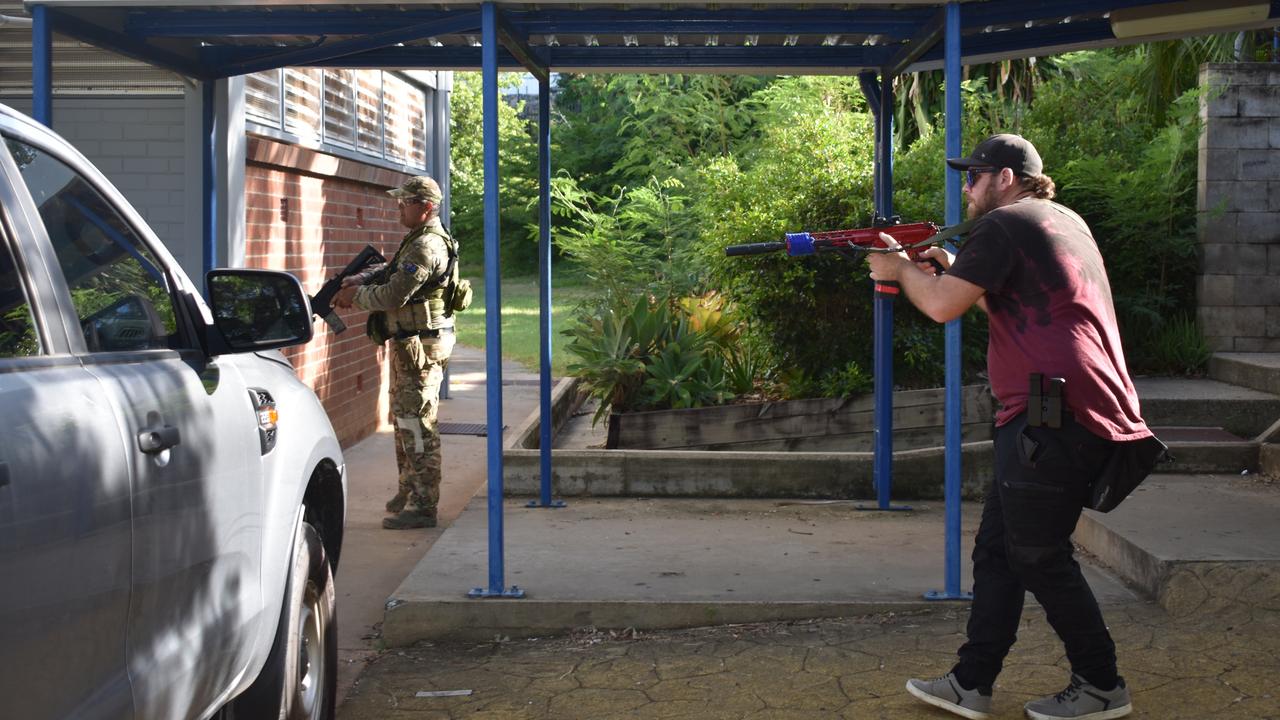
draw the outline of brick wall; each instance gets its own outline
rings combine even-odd
[[[299,278],[308,294],[316,292],[325,280],[340,270],[365,244],[371,244],[390,259],[403,235],[395,205],[384,192],[406,179],[400,173],[253,136],[247,145],[245,181],[246,227],[246,266],[289,271]],[[318,324],[316,338],[304,346],[286,351],[300,378],[312,387],[324,405],[343,447],[351,446],[385,424],[388,413],[389,365],[384,362],[384,350],[374,347],[364,335],[365,312],[346,311],[341,315],[350,329],[338,337],[326,325]]]
[[[1199,148],[1198,200],[1201,267],[1197,287],[1199,325],[1215,351],[1280,352],[1280,251],[1280,68],[1271,63],[1209,64],[1201,69],[1201,86],[1208,89],[1201,102],[1201,117],[1205,124]]]

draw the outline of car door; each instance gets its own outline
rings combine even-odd
[[[199,348],[196,329],[176,295],[173,264],[124,200],[80,157],[30,140],[10,143],[32,158],[17,171],[43,224],[51,262],[61,273],[60,287],[74,316],[65,321],[80,330],[69,343],[89,373],[101,379],[118,407],[132,469],[133,582],[128,625],[128,663],[138,718],[187,718],[203,713],[239,679],[248,664],[252,642],[263,620],[260,576],[263,491],[256,418],[249,393],[234,364],[206,358]]]
[[[4,426],[0,434],[0,624],[0,716],[18,718],[133,718],[132,694],[126,663],[126,631],[130,594],[132,533],[129,461],[115,409],[102,383],[69,352],[66,333],[40,257],[21,253],[31,228],[0,171],[0,399]]]

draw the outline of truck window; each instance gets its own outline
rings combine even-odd
[[[7,144],[42,219],[70,291],[89,352],[127,351],[181,347],[181,341],[167,279],[161,264],[110,203],[89,182],[61,161],[31,146],[9,138]]]
[[[0,239],[0,358],[33,356],[40,353],[40,346],[34,328],[32,313],[12,256],[2,236]]]

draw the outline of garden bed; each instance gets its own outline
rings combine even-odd
[[[646,450],[558,446],[552,453],[553,492],[556,496],[781,497],[852,499],[873,497],[873,453],[866,451],[796,451],[766,450],[762,451],[666,449]],[[926,434],[927,426],[920,425],[919,443],[932,438],[932,446],[894,450],[893,498],[934,499],[943,497],[944,453],[941,425]],[[504,453],[504,480],[507,493],[514,495],[537,495],[540,479],[539,420],[536,410],[513,431]],[[971,427],[968,432],[977,438],[962,445],[962,484],[964,497],[978,499],[992,473],[991,442]],[[571,419],[589,423],[589,417],[573,417],[586,400],[574,379],[560,380],[553,392],[553,415],[557,434]],[[932,404],[920,401],[926,396],[900,393],[895,398],[895,420],[927,415]],[[980,400],[972,407],[966,402],[966,424],[980,412]],[[778,403],[770,403],[772,414],[780,416],[789,411]],[[743,412],[744,406],[728,406],[707,410]],[[851,416],[860,412],[854,403],[843,406]],[[977,399],[976,391],[966,389],[966,397]]]

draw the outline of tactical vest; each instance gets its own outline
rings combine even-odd
[[[453,316],[449,304],[452,289],[456,287],[459,279],[457,243],[443,230],[431,228],[425,232],[442,238],[448,251],[449,259],[447,267],[441,275],[429,279],[420,286],[403,306],[388,313],[392,331],[419,332],[425,330],[433,330],[453,324],[445,321]],[[405,241],[388,267],[392,273],[398,265],[400,253],[410,243]]]

